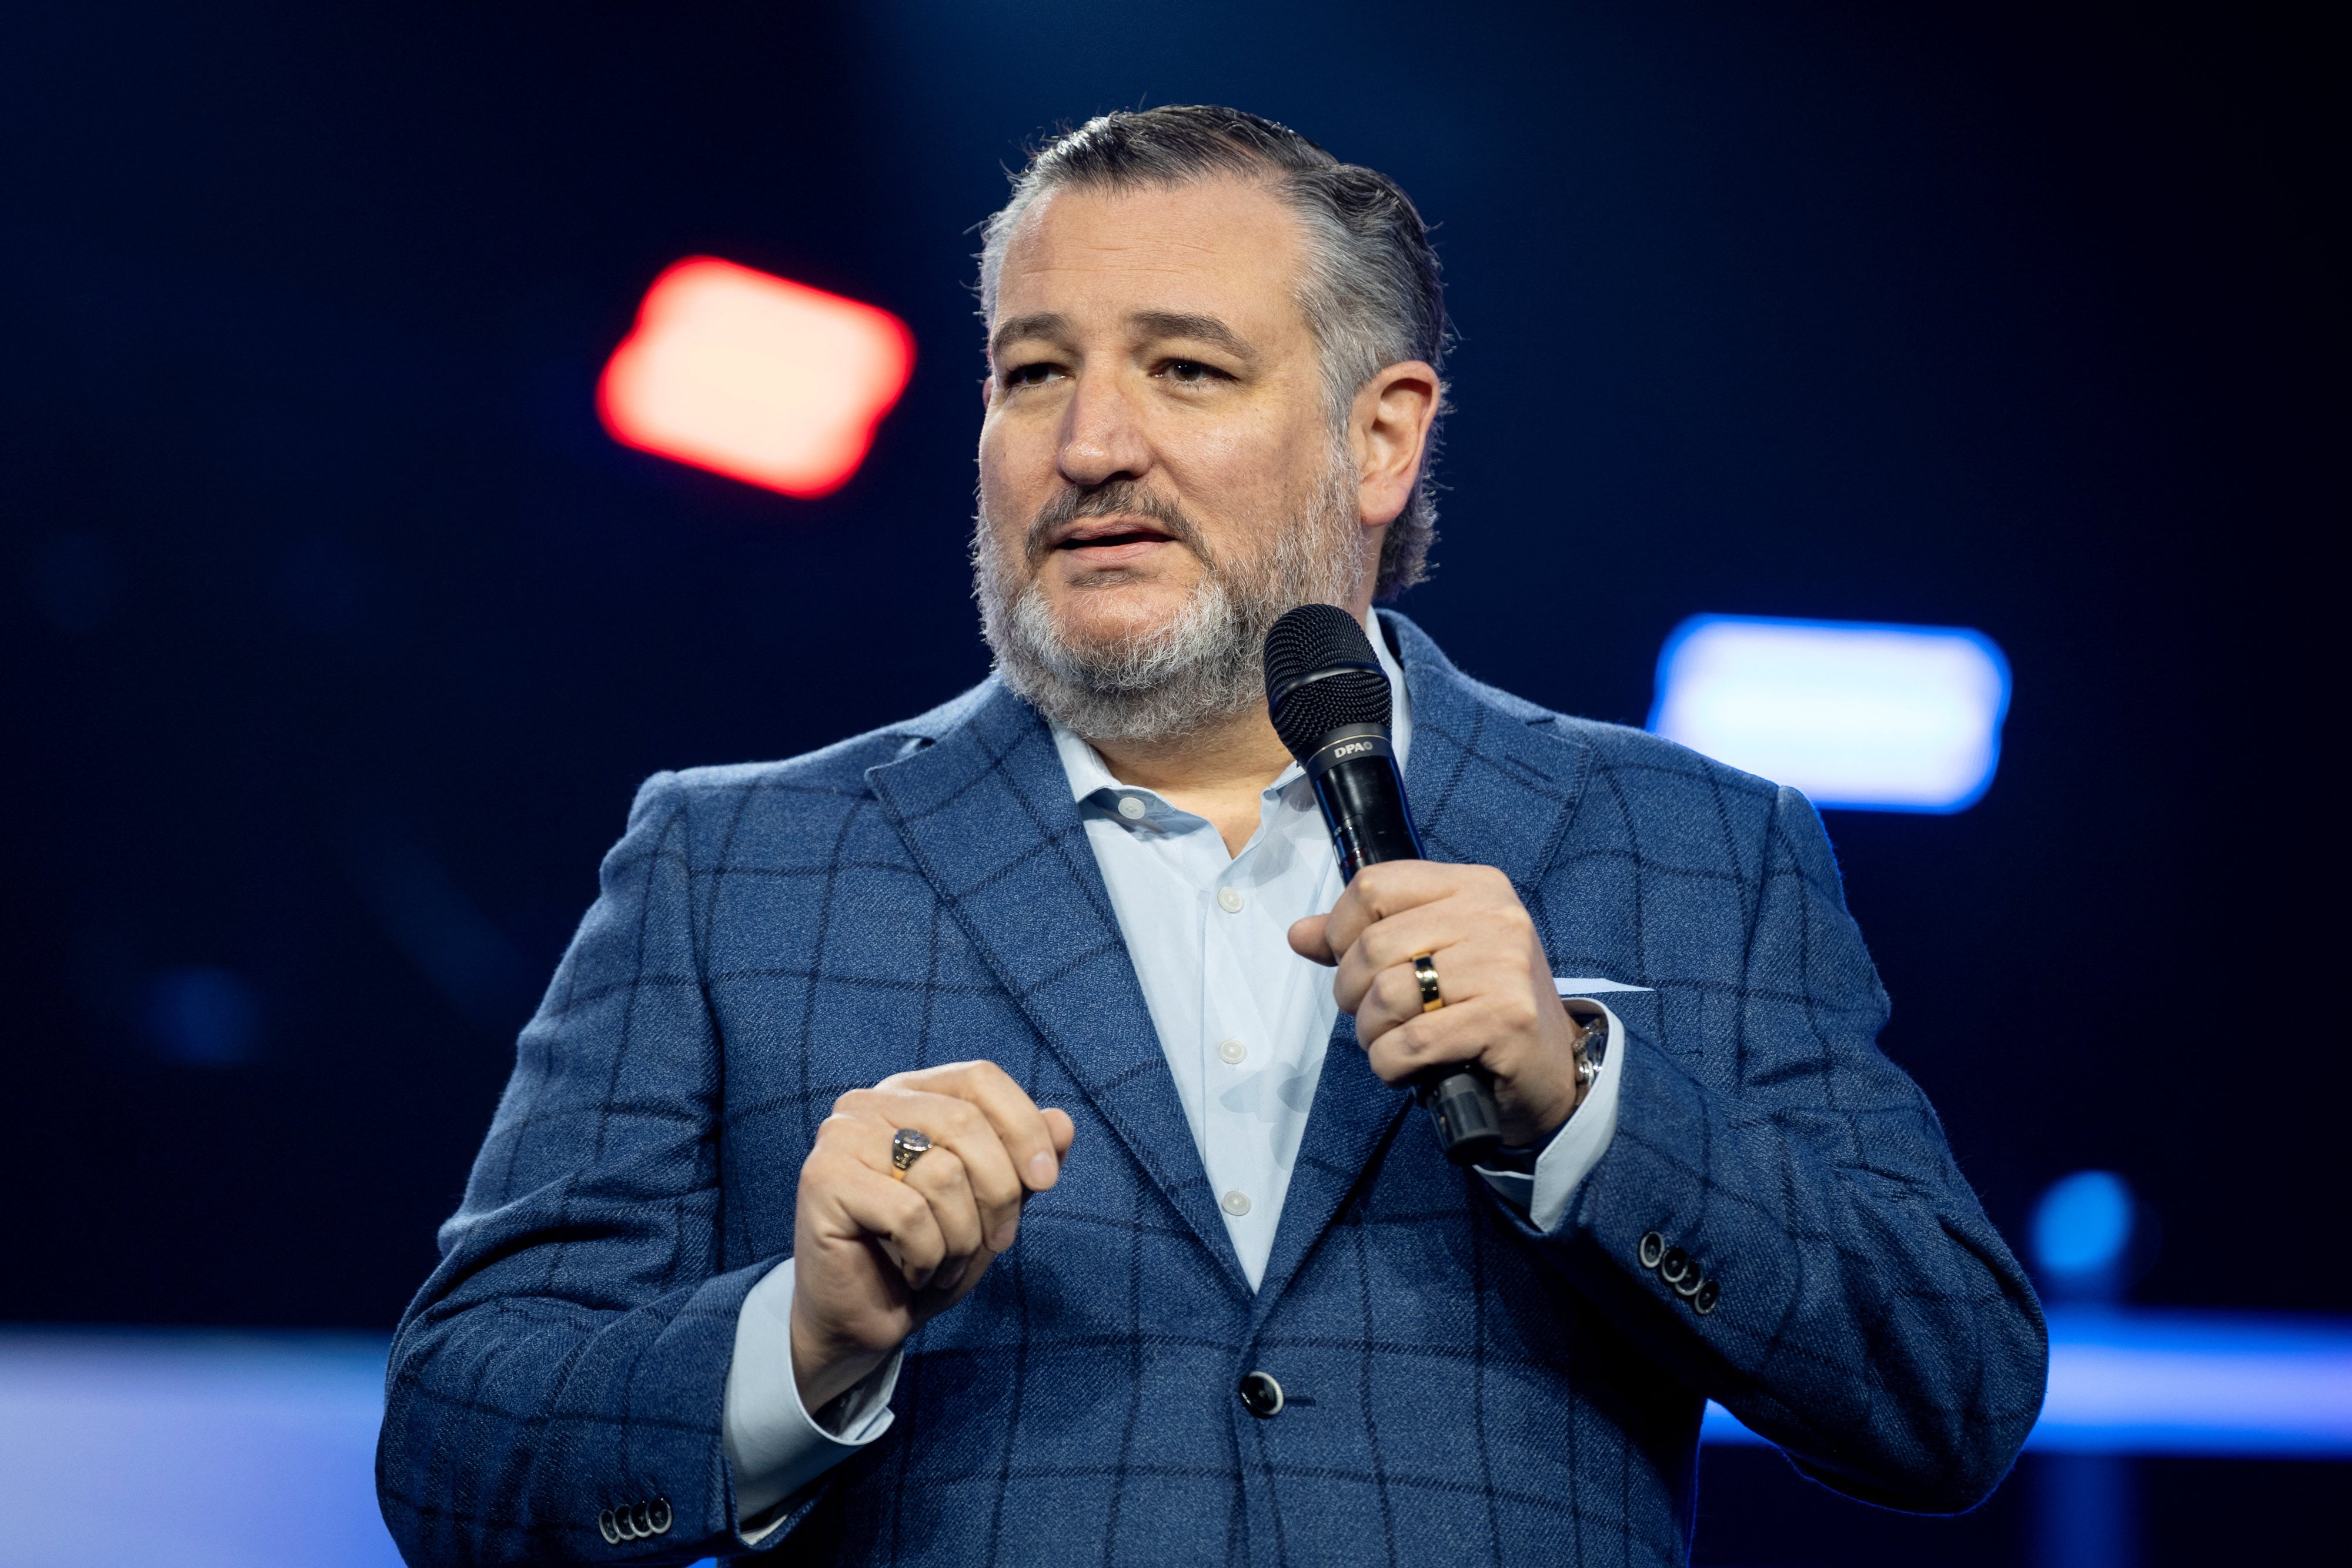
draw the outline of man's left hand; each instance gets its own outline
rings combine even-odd
[[[1548,1135],[1574,1112],[1582,1094],[1574,1053],[1580,1030],[1560,1001],[1533,922],[1505,874],[1492,867],[1399,860],[1362,868],[1328,915],[1302,919],[1289,928],[1289,943],[1300,955],[1337,968],[1333,990],[1341,1009],[1353,1015],[1372,1069],[1385,1082],[1401,1083],[1431,1065],[1475,1061],[1492,1076],[1507,1145],[1521,1146]],[[1412,960],[1431,954],[1444,1006],[1425,1013]]]

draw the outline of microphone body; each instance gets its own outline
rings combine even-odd
[[[1338,607],[1308,604],[1286,613],[1268,634],[1266,655],[1267,698],[1276,730],[1307,774],[1333,841],[1344,879],[1351,881],[1363,866],[1388,861],[1426,858],[1413,821],[1391,739],[1391,695],[1360,625]],[[1424,1071],[1412,1083],[1417,1100],[1432,1116],[1449,1161],[1466,1166],[1485,1161],[1502,1145],[1500,1118],[1489,1084],[1476,1069],[1452,1063]]]
[[[1386,727],[1351,726],[1336,732],[1304,764],[1333,840],[1344,878],[1350,881],[1362,866],[1385,861],[1426,858],[1411,814]]]

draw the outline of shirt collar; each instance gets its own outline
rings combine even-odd
[[[1093,747],[1055,720],[1049,720],[1051,734],[1075,800],[1082,803],[1103,790],[1122,791],[1133,789],[1116,779]],[[1390,681],[1392,696],[1391,741],[1400,771],[1405,766],[1411,741],[1411,700],[1403,671],[1391,651],[1376,614],[1369,618],[1367,628],[1376,659]],[[1270,790],[1285,788],[1303,772],[1295,762],[1267,786]]]

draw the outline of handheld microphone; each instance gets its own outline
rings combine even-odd
[[[1270,717],[1281,740],[1307,773],[1332,838],[1344,878],[1351,881],[1362,866],[1386,861],[1425,858],[1411,813],[1390,737],[1393,695],[1361,625],[1346,611],[1328,604],[1307,604],[1285,612],[1268,632],[1265,651],[1265,678]],[[1428,1069],[1412,1082],[1417,1100],[1433,1118],[1448,1160],[1465,1166],[1489,1158],[1501,1145],[1501,1123],[1490,1086],[1475,1069],[1457,1063]]]

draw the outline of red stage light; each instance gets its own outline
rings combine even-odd
[[[800,497],[821,497],[845,483],[867,452],[875,427],[898,398],[912,369],[915,344],[906,324],[883,310],[716,258],[693,256],[670,266],[650,286],[631,335],[615,350],[599,382],[598,408],[607,430],[621,443]]]

